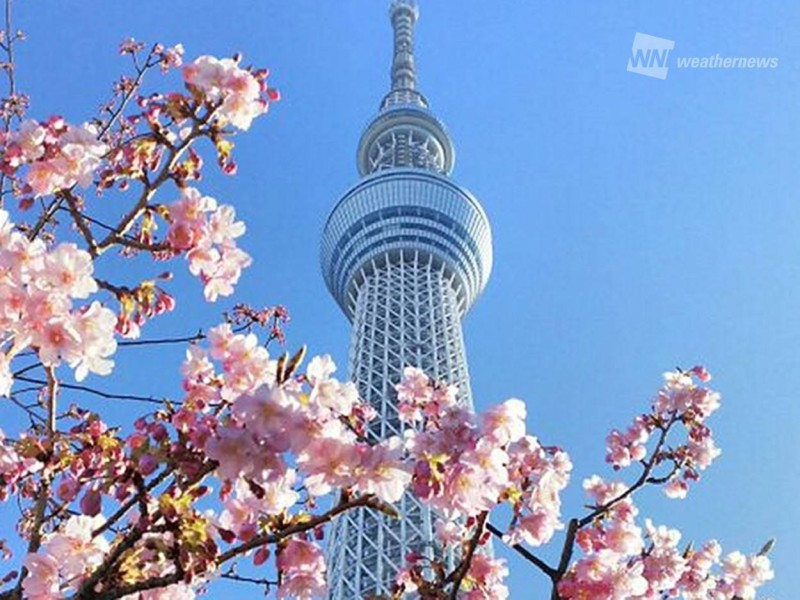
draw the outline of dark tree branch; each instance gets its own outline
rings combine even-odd
[[[135,395],[129,394],[119,394],[107,392],[86,386],[73,384],[61,383],[60,388],[83,392],[107,399],[129,401],[143,402],[162,405],[163,401],[150,396]],[[29,383],[45,385],[47,382],[43,380],[21,376],[16,378]],[[177,401],[172,404],[180,404]]]
[[[288,527],[275,533],[258,535],[243,543],[221,554],[216,561],[220,565],[248,551],[267,544],[274,544],[293,535],[313,529],[330,521],[340,514],[358,507],[368,507],[385,511],[385,505],[375,497],[370,495],[365,495],[355,499],[342,501],[326,513]]]
[[[517,553],[542,571],[552,580],[556,574],[556,569],[550,566],[541,559],[519,544],[515,544],[510,546]],[[503,532],[487,520],[486,527],[493,535],[502,540],[504,535]]]
[[[465,555],[461,560],[457,569],[447,578],[452,581],[452,588],[450,594],[450,600],[457,600],[459,591],[462,583],[469,570],[472,560],[484,531],[484,526],[488,518],[489,512],[485,510],[479,517],[475,526],[475,531],[469,542]]]

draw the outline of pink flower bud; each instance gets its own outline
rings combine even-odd
[[[102,496],[98,490],[90,490],[84,494],[84,495],[80,502],[80,509],[83,514],[89,516],[95,516],[99,514],[101,510]]]
[[[143,454],[139,459],[138,464],[138,468],[142,475],[147,476],[154,472],[158,465],[158,461],[150,454]]]
[[[71,477],[63,477],[61,480],[57,488],[57,495],[59,499],[65,502],[71,502],[76,496],[79,489],[79,485],[77,481]]]

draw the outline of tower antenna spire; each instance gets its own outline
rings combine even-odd
[[[413,42],[414,25],[419,17],[419,9],[415,2],[408,0],[397,0],[390,5],[390,17],[394,32],[393,60],[391,70],[391,90],[416,90],[416,73]]]
[[[390,6],[389,14],[394,33],[392,62],[390,75],[391,79],[391,86],[390,91],[384,99],[382,105],[383,109],[399,104],[416,104],[423,107],[427,107],[427,103],[423,96],[417,90],[417,77],[414,53],[414,27],[419,17],[419,8],[414,0],[394,0]]]

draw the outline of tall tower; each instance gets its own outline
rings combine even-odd
[[[362,398],[378,410],[368,434],[376,440],[403,433],[394,388],[405,366],[417,366],[434,378],[458,385],[460,402],[472,406],[461,320],[486,285],[492,266],[491,232],[488,219],[476,197],[450,179],[455,157],[454,146],[442,123],[430,112],[426,98],[418,91],[413,46],[413,29],[420,13],[412,0],[396,0],[389,7],[394,36],[391,88],[360,140],[356,161],[361,178],[336,204],[325,225],[321,248],[322,270],[328,289],[353,325],[348,368]],[[348,513],[333,523],[328,548],[330,599],[351,600],[388,593],[406,556],[411,550],[428,555],[440,553],[433,536],[433,516],[427,507],[407,494],[396,507],[404,517],[398,521],[367,509]]]

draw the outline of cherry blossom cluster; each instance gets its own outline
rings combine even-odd
[[[172,47],[167,47],[162,44],[155,44],[149,54],[157,58],[162,72],[166,73],[171,69],[180,67],[183,63],[184,48],[182,44],[178,44]],[[119,53],[122,55],[136,55],[145,49],[146,44],[133,38],[128,38],[121,43],[119,47]]]
[[[40,471],[44,464],[33,455],[20,454],[11,442],[7,440],[4,432],[0,429],[0,478],[4,484],[0,488],[0,501],[6,501],[12,493],[17,492],[19,488],[18,483],[24,480],[28,475]],[[27,440],[23,439],[23,443]]]
[[[365,424],[374,412],[360,402],[354,386],[331,378],[336,366],[328,356],[312,358],[304,374],[292,376],[300,360],[272,359],[253,333],[237,333],[229,323],[210,330],[207,350],[196,344],[189,349],[183,367],[185,397],[183,406],[174,413],[172,423],[191,448],[214,461],[217,475],[225,482],[221,491],[222,510],[216,520],[216,530],[224,543],[249,543],[268,531],[304,518],[299,490],[304,487],[310,508],[314,499],[340,489],[389,503],[399,500],[411,477],[402,461],[402,444],[399,438],[371,446],[363,437]],[[279,595],[309,599],[325,587],[324,570],[310,559],[315,544],[294,536],[276,555],[282,574]],[[267,556],[263,553],[255,555],[260,563]]]
[[[208,353],[196,346],[189,351],[184,368],[187,405],[200,408],[194,415],[184,408],[175,415],[174,423],[189,435],[197,437],[207,455],[219,463],[217,471],[222,478],[234,484],[235,498],[222,520],[236,532],[242,519],[235,515],[276,515],[293,505],[297,498],[294,487],[302,474],[302,484],[311,496],[323,496],[336,489],[348,489],[356,493],[373,495],[390,504],[400,498],[411,476],[403,463],[402,442],[398,437],[369,445],[359,433],[372,411],[362,404],[352,383],[341,383],[331,377],[336,367],[329,356],[314,357],[302,378],[286,378],[284,367],[269,357],[265,348],[259,345],[255,335],[235,333],[227,323],[210,331]],[[199,414],[220,402],[229,402],[230,416],[207,434]],[[221,362],[222,373],[216,373],[211,359]],[[288,465],[288,455],[295,457],[297,472]],[[249,492],[258,485],[257,503]]]
[[[145,280],[134,288],[116,288],[114,292],[119,302],[116,331],[122,336],[128,338],[139,338],[141,334],[141,327],[152,317],[174,310],[176,305],[175,299],[171,294],[151,280]],[[171,278],[171,274],[167,273],[163,278]]]
[[[254,118],[266,113],[269,103],[280,99],[277,91],[267,85],[267,72],[240,68],[237,59],[219,59],[205,55],[183,68],[184,82],[189,94],[181,93],[138,95],[136,104],[142,112],[120,117],[118,129],[103,134],[111,146],[98,177],[98,194],[113,188],[125,191],[137,185],[142,188],[136,209],[122,225],[123,235],[112,236],[111,241],[122,246],[126,257],[149,251],[158,260],[185,254],[190,270],[203,284],[205,297],[210,301],[232,294],[243,269],[251,263],[250,256],[237,247],[235,240],[245,232],[244,223],[235,220],[235,211],[230,205],[221,205],[188,183],[201,179],[204,160],[193,144],[202,137],[210,140],[215,148],[218,162],[226,174],[235,174],[236,167],[231,154],[233,129],[247,129]],[[173,297],[166,293],[151,297],[156,288],[143,284],[130,290],[120,285],[115,291],[121,305],[119,331],[134,338],[146,319],[175,307]],[[168,48],[156,44],[147,56],[145,64],[168,70],[182,63],[183,47]],[[171,180],[177,187],[181,196],[171,204],[153,204],[148,201],[158,187]],[[145,45],[128,39],[121,47],[121,53],[137,56]],[[134,83],[128,80],[120,83],[122,99],[133,92]],[[168,223],[166,239],[158,240],[159,217]],[[78,226],[85,235],[91,235],[91,223],[84,222]],[[112,115],[116,109],[113,103],[107,108]]]
[[[24,563],[30,574],[23,582],[23,593],[25,600],[52,600],[66,597],[66,593],[78,591],[86,577],[101,564],[110,547],[104,536],[93,533],[103,522],[102,517],[72,516],[56,532],[45,535],[40,551],[27,556]]]
[[[249,255],[237,247],[235,240],[245,232],[245,226],[243,222],[235,220],[235,210],[229,205],[218,206],[215,199],[201,194],[196,188],[188,187],[181,190],[181,198],[167,207],[170,224],[167,238],[173,249],[186,252],[190,272],[201,279],[204,286],[204,294],[207,300],[214,301],[220,296],[230,296],[244,269],[253,261]]]
[[[271,101],[277,99],[276,92],[268,88],[265,83],[266,71],[255,74],[239,67],[240,56],[230,59],[220,59],[210,56],[201,56],[190,65],[185,66],[183,70],[184,79],[189,88],[199,94],[205,102],[218,107],[215,118],[222,125],[230,124],[240,130],[248,130],[254,118],[268,111],[268,103],[261,95],[267,93]]]
[[[453,386],[434,384],[420,369],[405,368],[403,380],[397,386],[400,415],[406,422],[423,424],[407,431],[406,446],[414,465],[411,492],[431,505],[443,518],[436,523],[436,535],[445,547],[454,547],[472,537],[472,545],[486,543],[480,527],[476,528],[476,519],[507,502],[513,510],[513,521],[505,539],[510,545],[523,541],[536,546],[547,543],[562,526],[560,492],[567,484],[572,466],[566,453],[557,448],[542,446],[536,438],[526,434],[526,407],[520,400],[511,399],[477,416],[457,402],[457,389]],[[502,597],[500,582],[489,576],[488,582],[477,587],[466,597],[485,598]],[[466,577],[461,588],[470,590],[474,583]],[[486,573],[497,573],[498,565]],[[478,593],[484,587],[492,591]]]
[[[415,368],[406,368],[403,380],[397,387],[402,418],[413,421],[425,416],[424,427],[407,432],[406,445],[415,464],[412,491],[451,521],[463,517],[474,517],[506,501],[512,505],[515,515],[514,526],[509,533],[509,542],[516,543],[523,539],[535,545],[546,543],[561,525],[559,492],[567,485],[572,466],[566,453],[556,448],[544,448],[535,437],[525,434],[526,407],[521,400],[511,399],[476,417],[470,409],[458,405],[456,387],[433,384],[423,372]]]
[[[646,464],[650,461],[652,469],[661,464],[671,465],[671,471],[666,475],[667,483],[663,490],[669,498],[684,498],[688,492],[689,482],[699,480],[699,471],[705,470],[721,453],[714,441],[711,430],[705,422],[720,406],[720,395],[704,385],[712,377],[703,367],[697,366],[689,370],[664,373],[665,384],[658,392],[649,413],[638,416],[626,431],[612,430],[607,439],[607,461],[617,470],[638,463]],[[677,425],[682,425],[686,432],[685,440],[667,449],[665,445],[666,435]],[[657,451],[648,459],[648,441],[658,440]]]
[[[226,173],[235,174],[236,166],[231,157],[233,129],[246,130],[254,119],[266,112],[270,102],[278,100],[278,93],[267,85],[267,72],[238,67],[239,59],[218,59],[204,55],[182,70],[187,93],[139,95],[142,75],[153,66],[166,71],[183,65],[183,49],[180,45],[170,48],[156,43],[144,58],[138,57],[145,45],[129,39],[120,46],[120,53],[133,55],[138,77],[121,79],[115,89],[115,99],[104,108],[105,116],[85,125],[72,125],[56,115],[44,121],[25,120],[15,129],[0,132],[0,171],[11,183],[11,190],[25,210],[31,208],[34,198],[51,195],[57,197],[34,230],[37,235],[62,206],[67,205],[72,223],[87,242],[87,249],[95,260],[112,246],[120,246],[125,257],[148,251],[158,260],[185,253],[192,273],[201,279],[207,300],[229,295],[251,258],[236,246],[235,239],[244,232],[244,224],[236,221],[233,207],[221,206],[186,183],[200,178],[204,160],[192,145],[202,137],[212,141],[218,161]],[[131,287],[109,283],[104,287],[116,295],[120,303],[118,330],[124,335],[135,337],[146,319],[174,307],[174,300],[169,293],[152,294],[155,288],[144,283]],[[104,223],[88,216],[86,200],[75,193],[75,187],[89,188],[96,181],[98,194],[115,187],[124,192],[135,186],[141,191],[132,208],[119,223]],[[178,187],[181,197],[169,207],[151,202],[158,189],[170,181]],[[155,239],[159,215],[170,225],[165,241]],[[137,106],[142,112],[127,114],[126,106]]]
[[[759,587],[774,577],[769,560],[763,553],[748,557],[735,551],[722,558],[719,544],[712,540],[696,550],[691,547],[679,548],[681,533],[663,526],[656,527],[647,518],[644,531],[634,523],[638,511],[629,497],[617,502],[588,528],[579,531],[576,542],[585,555],[572,565],[558,585],[558,592],[564,600],[591,598],[598,600],[615,600],[621,598],[633,600],[660,600],[664,598],[682,598],[686,600],[753,600]],[[606,483],[596,476],[584,482],[584,487],[597,505],[607,505],[627,490],[621,483]]]
[[[5,175],[14,176],[20,168],[27,166],[24,178],[26,186],[22,193],[31,193],[36,197],[52,194],[59,190],[78,185],[86,189],[91,185],[95,173],[109,149],[107,145],[98,140],[98,132],[94,125],[86,124],[78,126],[67,123],[63,118],[55,116],[43,122],[32,120],[24,121],[18,129],[0,137],[2,149],[2,160],[0,168]]]
[[[114,338],[115,314],[97,301],[75,307],[72,301],[85,299],[99,289],[93,275],[93,264],[88,253],[71,243],[62,243],[49,248],[39,239],[31,240],[15,229],[7,212],[0,209],[0,395],[9,395],[12,383],[10,360],[28,348],[34,348],[44,366],[55,367],[63,362],[75,369],[76,380],[83,380],[89,372],[106,375],[111,371],[114,362],[108,358],[116,351],[116,342]]]
[[[719,453],[705,420],[720,407],[720,394],[702,385],[712,378],[702,366],[688,370],[664,373],[665,383],[656,396],[650,413],[639,416],[626,431],[613,430],[607,439],[607,461],[617,470],[639,463],[643,470],[636,483],[608,482],[596,475],[584,481],[584,488],[592,500],[593,512],[581,520],[570,523],[575,542],[584,555],[572,564],[559,583],[558,590],[562,598],[609,600],[624,598],[647,600],[678,597],[688,600],[752,600],[758,588],[773,577],[768,557],[761,554],[749,557],[736,552],[721,559],[721,549],[716,541],[707,542],[700,550],[679,549],[680,532],[662,526],[656,528],[648,518],[644,532],[636,521],[638,510],[633,501],[633,494],[646,484],[663,484],[667,497],[685,497],[688,481],[698,479],[697,470],[705,469]],[[669,444],[669,435],[678,427],[685,428],[686,436],[679,444]],[[667,466],[665,475],[656,471]],[[647,447],[654,440],[654,448]]]

